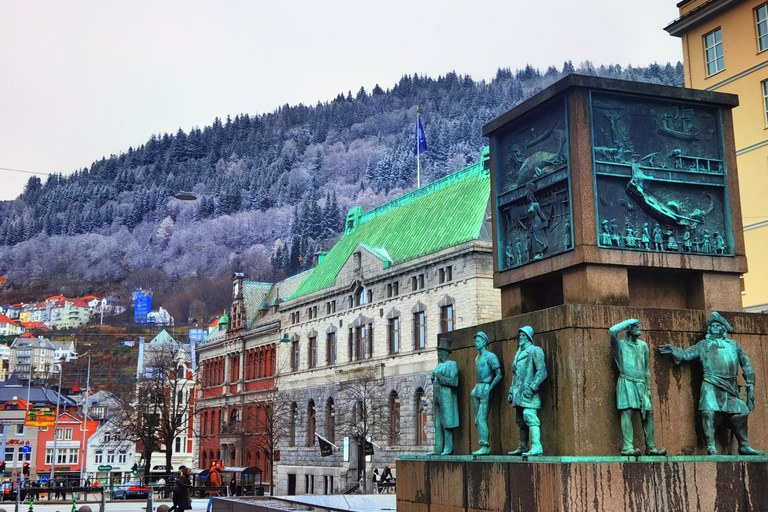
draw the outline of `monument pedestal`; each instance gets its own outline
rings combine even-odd
[[[768,457],[671,457],[630,459],[626,457],[541,457],[525,461],[517,457],[489,457],[455,456],[454,457],[404,458],[397,461],[398,486],[397,511],[432,512],[542,512],[617,511],[652,512],[763,511],[768,503]]]

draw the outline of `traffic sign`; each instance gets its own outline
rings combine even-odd
[[[112,470],[114,468],[110,465],[102,465],[98,466],[98,471],[104,472],[108,472]]]
[[[31,447],[28,445],[26,445],[22,447],[21,450],[23,453],[27,453],[31,452]]]

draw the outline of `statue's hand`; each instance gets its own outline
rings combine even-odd
[[[747,400],[747,404],[749,411],[753,411],[754,409],[754,391],[753,386],[746,386]]]
[[[673,352],[673,348],[670,344],[666,344],[659,347],[659,352],[663,354],[670,354]]]
[[[534,394],[533,390],[529,387],[526,387],[523,392],[524,399],[525,398],[529,400],[532,398],[533,398]]]
[[[508,402],[511,403],[513,402],[513,394],[511,393],[509,393],[507,399]]]

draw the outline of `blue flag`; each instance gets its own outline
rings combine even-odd
[[[428,150],[426,140],[426,136],[422,126],[420,118],[417,118],[416,134],[416,138],[413,150],[414,155],[420,155]]]

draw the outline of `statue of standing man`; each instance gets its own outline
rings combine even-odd
[[[485,455],[490,454],[489,433],[487,421],[490,392],[498,383],[501,379],[501,370],[499,361],[496,355],[486,349],[489,342],[487,335],[481,331],[474,336],[475,344],[478,354],[475,359],[476,384],[471,393],[471,399],[474,417],[474,421],[478,435],[480,448],[472,455]]]
[[[708,454],[716,456],[715,431],[718,426],[723,423],[732,431],[738,442],[738,451],[740,455],[763,455],[762,451],[751,448],[747,439],[747,416],[754,408],[754,391],[755,375],[748,357],[737,342],[728,338],[727,334],[734,331],[729,323],[717,312],[712,312],[708,321],[706,338],[685,350],[667,344],[658,348],[661,353],[671,355],[676,365],[684,361],[700,360],[704,372],[698,409],[699,408]],[[737,382],[737,374],[740,365],[746,386],[746,404],[742,397]]]
[[[632,416],[636,411],[640,414],[645,437],[646,455],[666,455],[666,449],[658,450],[655,445],[653,415],[650,396],[651,378],[649,363],[649,350],[647,344],[639,338],[641,332],[638,319],[629,319],[615,325],[609,329],[610,347],[615,362],[619,370],[619,376],[616,387],[617,401],[617,408],[620,413],[620,420],[623,439],[622,455],[639,456],[641,451],[635,449],[633,445],[633,433]],[[625,337],[619,340],[618,336],[621,331],[625,331]]]
[[[519,346],[511,366],[512,376],[512,381],[507,400],[515,409],[515,422],[519,428],[519,447],[508,455],[534,456],[543,454],[543,450],[540,439],[540,421],[536,411],[542,407],[538,391],[540,386],[547,376],[543,350],[533,344],[533,329],[529,326],[524,326],[518,330]],[[530,437],[530,450],[527,448]]]
[[[431,378],[433,385],[433,413],[435,428],[435,454],[450,455],[453,451],[453,429],[459,427],[459,418],[457,389],[459,381],[457,363],[448,359],[450,340],[443,338],[439,338],[437,352],[438,364],[431,374]]]

